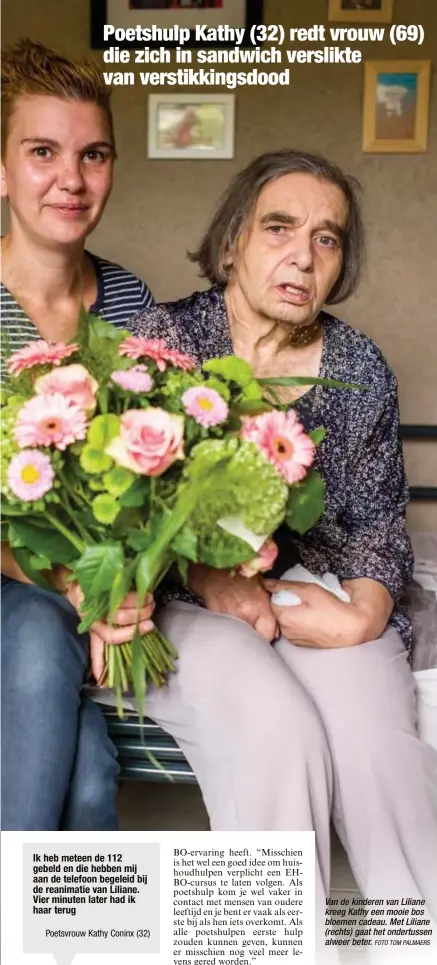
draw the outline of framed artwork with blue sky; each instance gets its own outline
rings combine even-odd
[[[431,62],[409,60],[395,61],[366,61],[365,67],[363,126],[363,148],[364,152],[383,153],[419,153],[427,151],[428,141]]]

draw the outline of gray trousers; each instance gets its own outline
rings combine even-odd
[[[437,921],[437,752],[417,737],[414,680],[400,636],[391,628],[377,640],[349,648],[325,650],[295,646],[283,637],[272,647],[244,621],[175,601],[162,610],[157,623],[179,651],[177,673],[171,675],[168,688],[149,692],[145,712],[175,737],[197,776],[213,830],[315,831],[317,891],[328,895],[330,883],[330,818],[346,851],[359,888],[365,897],[424,897],[432,917]]]

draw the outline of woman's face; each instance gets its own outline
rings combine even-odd
[[[307,173],[289,173],[268,183],[260,193],[251,224],[242,237],[232,258],[233,274],[230,284],[239,288],[252,312],[261,318],[273,320],[290,326],[308,323],[315,319],[340,275],[343,262],[343,240],[348,214],[347,202],[342,192],[336,185]]]
[[[103,110],[94,103],[61,99],[53,96],[24,94],[18,97],[9,119],[5,154],[2,160],[2,197],[9,199],[11,227],[44,246],[75,245],[83,241],[99,222],[112,186],[113,167],[115,154],[107,118]]]

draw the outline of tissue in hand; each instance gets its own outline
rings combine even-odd
[[[317,577],[300,564],[297,564],[282,574],[281,579],[286,580],[311,583],[315,583],[332,593],[344,602],[350,602],[350,597],[343,589],[337,577],[331,573],[327,573],[322,577]],[[301,604],[302,600],[297,594],[287,590],[281,590],[272,595],[271,599],[274,604],[280,606],[296,606]]]

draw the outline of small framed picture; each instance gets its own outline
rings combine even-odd
[[[182,94],[157,94],[149,95],[148,138],[148,157],[163,159],[199,159],[203,160],[218,159],[231,159],[234,155],[234,139],[235,95],[220,94],[198,95]]]
[[[363,124],[363,151],[378,153],[419,153],[427,151],[429,119],[429,101],[431,62],[410,60],[390,61],[366,61],[365,66],[365,78]]]
[[[329,21],[356,22],[392,22],[394,7],[394,0],[329,0],[328,17]]]

